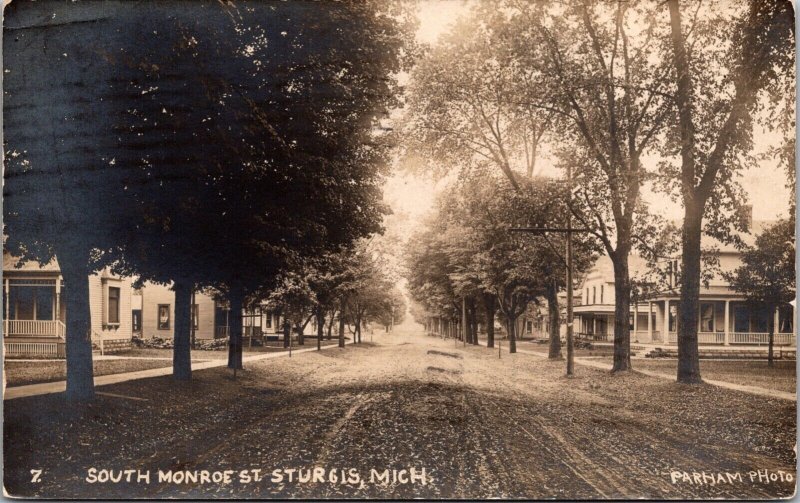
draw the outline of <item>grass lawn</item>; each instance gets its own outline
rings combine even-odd
[[[23,362],[8,360],[5,363],[5,375],[7,382],[7,386],[17,386],[45,382],[66,380],[66,361],[49,361],[45,360],[33,362],[27,361]],[[150,360],[126,359],[124,360],[103,360],[94,362],[94,375],[99,376],[172,366],[171,360]]]
[[[701,376],[705,379],[724,381],[740,385],[755,386],[775,390],[794,393],[796,389],[796,362],[792,360],[774,361],[775,367],[770,369],[765,360],[708,360],[700,359],[700,366]],[[632,362],[634,369],[639,369],[653,371],[676,376],[677,370],[677,359],[637,359]],[[612,360],[608,358],[609,366]]]
[[[165,358],[171,358],[172,354],[172,349],[149,348],[134,348],[126,351],[113,353],[114,356],[142,357]],[[193,349],[191,352],[193,359],[203,360],[220,359],[228,359],[227,347],[219,350],[207,350]],[[243,348],[243,352],[245,356],[249,353],[259,353],[284,351],[283,345],[282,341],[270,341],[267,346],[262,346],[248,347],[246,341]],[[304,346],[298,346],[295,341],[293,345],[294,350],[312,347],[316,347],[316,339],[307,339]],[[333,344],[338,344],[338,339],[334,338],[331,340],[322,340],[322,346],[327,346]]]

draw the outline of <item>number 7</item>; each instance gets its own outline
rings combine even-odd
[[[41,476],[43,470],[31,469],[30,471],[33,476],[31,480],[32,483],[40,482],[40,474]]]

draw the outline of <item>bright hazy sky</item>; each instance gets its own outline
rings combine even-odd
[[[762,163],[746,171],[740,180],[749,196],[750,202],[753,206],[753,218],[757,220],[771,220],[788,216],[789,190],[785,187],[786,181],[784,171],[778,168],[775,161]],[[397,212],[408,214],[410,222],[406,222],[404,235],[413,228],[415,222],[431,208],[437,190],[445,184],[398,172],[387,180],[385,188],[385,200]],[[456,18],[466,12],[471,1],[466,0],[421,0],[419,9],[420,25],[417,35],[418,41],[435,45],[438,36],[449,29]],[[662,215],[670,219],[681,219],[683,213],[681,205],[672,202],[662,194],[655,194],[645,187],[642,198],[651,202],[651,208],[657,207]],[[775,140],[763,132],[757,130],[756,135],[757,151],[765,151]],[[540,166],[542,175],[563,176],[550,166],[551,159],[540,158],[537,163],[537,171]]]

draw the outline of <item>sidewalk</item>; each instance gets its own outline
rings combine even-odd
[[[18,386],[5,388],[3,398],[5,400],[54,393],[64,392],[66,388],[66,381],[58,381]],[[94,377],[95,388],[106,385],[128,381],[153,377],[158,377],[172,374],[172,366],[146,370]],[[267,353],[243,357],[243,363],[290,356],[288,351]],[[192,364],[192,371],[202,370],[211,368],[227,366],[227,359],[222,358]],[[298,354],[317,350],[316,346],[302,349],[293,350],[291,354]],[[322,350],[339,347],[335,344],[322,346]]]
[[[797,401],[796,394],[753,386],[740,385],[728,382],[722,381],[703,379],[705,383],[722,388],[734,390],[769,398],[776,398],[793,401]],[[576,364],[608,371],[610,370],[608,363],[597,362],[586,358],[576,357],[574,360]],[[676,375],[667,374],[646,370],[634,369],[634,371],[645,375],[662,379],[674,381]],[[548,358],[548,354],[522,349],[517,349],[518,353],[528,354],[542,358]]]

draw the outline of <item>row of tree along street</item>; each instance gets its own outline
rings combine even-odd
[[[379,199],[389,153],[388,135],[377,127],[387,111],[399,105],[397,77],[413,54],[413,24],[403,3],[371,1],[321,4],[249,2],[204,3],[160,2],[144,6],[133,2],[15,3],[7,7],[4,31],[4,105],[6,162],[4,196],[5,248],[18,257],[45,263],[57,257],[67,288],[67,397],[88,400],[94,396],[87,275],[105,267],[141,280],[173,285],[176,299],[174,378],[190,379],[190,303],[194,289],[212,289],[227,299],[232,313],[263,300],[282,310],[293,324],[302,323],[312,311],[319,325],[338,317],[340,338],[347,318],[358,328],[366,318],[386,317],[385,307],[399,302],[363,240],[380,231],[385,208]],[[242,368],[241,317],[232,316],[228,367]]]
[[[595,250],[607,254],[613,263],[615,290],[613,371],[630,369],[630,299],[654,283],[647,280],[638,286],[629,269],[629,255],[636,250],[655,264],[680,256],[680,292],[678,334],[678,382],[699,383],[698,308],[704,263],[713,263],[713,255],[700,250],[703,233],[725,243],[743,245],[739,236],[745,225],[742,209],[748,198],[738,181],[742,171],[768,159],[783,166],[794,200],[794,12],[790,1],[752,1],[713,6],[678,2],[564,2],[504,0],[477,5],[414,66],[403,133],[407,168],[459,180],[441,202],[438,215],[417,238],[409,257],[413,293],[430,313],[473,320],[480,301],[491,345],[495,302],[506,320],[514,320],[529,301],[539,298],[550,300],[551,319],[557,319],[556,291],[564,285],[562,238],[542,236],[515,238],[508,234],[509,227],[563,227],[568,213],[585,234],[576,234],[576,273],[585,268]],[[784,303],[794,297],[794,206],[791,202],[791,218],[759,243],[760,253],[783,260],[768,274],[736,273],[741,281],[731,283],[755,304]],[[644,189],[683,204],[682,228],[673,230],[642,199]],[[561,184],[537,178],[544,149],[560,168],[570,167],[573,176]],[[753,141],[757,127],[782,140],[774,149],[756,158]],[[558,356],[557,324],[551,325],[551,356]],[[743,267],[761,263],[751,256]],[[486,172],[506,177],[505,185]],[[779,243],[771,253],[766,241]],[[513,352],[515,333],[509,332]]]

